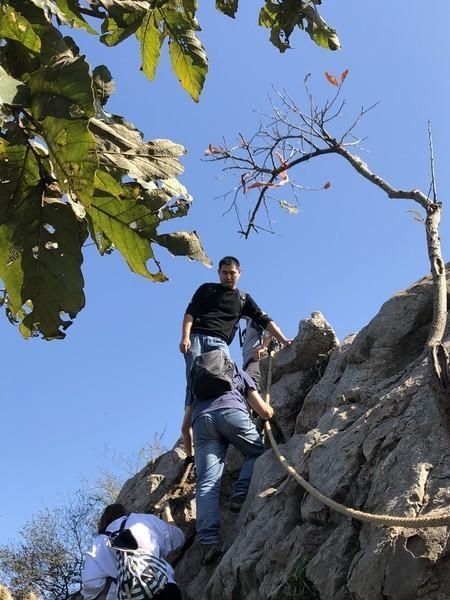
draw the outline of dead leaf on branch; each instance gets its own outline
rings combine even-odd
[[[325,76],[328,82],[333,85],[339,87],[339,84],[336,77],[333,75],[327,72],[325,72]]]

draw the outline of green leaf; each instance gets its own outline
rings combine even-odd
[[[169,37],[169,53],[173,69],[183,88],[187,91],[194,101],[198,102],[204,83],[208,69],[208,62],[205,50],[195,33],[197,25],[190,20],[186,18],[183,14],[173,10],[161,10],[165,24],[165,28]]]
[[[90,122],[90,129],[95,134],[97,145],[97,151],[101,164],[113,170],[118,169],[133,178],[143,182],[149,182],[158,179],[169,179],[182,172],[183,168],[177,158],[185,153],[185,148],[168,140],[155,140],[144,143],[141,133],[131,125],[118,118],[112,118],[108,121],[93,118]]]
[[[141,43],[142,68],[146,76],[151,80],[154,78],[160,57],[161,47],[164,37],[159,28],[159,21],[157,17],[159,11],[155,10],[148,13],[145,17],[140,28],[136,34]]]
[[[230,17],[234,18],[238,9],[238,0],[216,0],[216,6],[217,10]]]
[[[70,208],[64,204],[42,205],[39,191],[37,188],[19,207],[11,219],[0,227],[0,276],[6,285],[8,296],[8,307],[12,314],[20,323],[20,329],[25,338],[39,333],[46,339],[62,339],[65,335],[63,331],[71,324],[71,320],[64,320],[62,315],[67,314],[72,318],[84,307],[83,278],[81,273],[82,255],[81,248],[86,236],[85,227],[75,219]]]
[[[95,35],[96,32],[89,23],[87,23],[80,11],[77,0],[54,0],[54,1],[64,16],[63,23],[68,26],[80,28],[84,29],[88,32]]]
[[[93,183],[98,161],[95,150],[95,139],[88,129],[87,123],[83,120],[72,120],[50,117],[46,117],[41,123],[42,134],[47,145],[55,173],[63,191],[70,194],[72,200],[78,200],[83,206],[88,206],[91,200]]]
[[[160,221],[157,214],[144,204],[126,197],[126,189],[121,186],[107,173],[99,172],[96,177],[94,194],[91,205],[87,210],[92,222],[95,235],[94,241],[102,254],[105,250],[104,235],[107,241],[106,246],[111,241],[125,259],[132,271],[154,281],[163,281],[168,280],[157,264],[157,272],[151,273],[147,267],[147,261],[155,258],[151,246],[149,239],[156,234],[156,228]]]
[[[27,87],[18,80],[12,77],[0,66],[0,105],[6,104],[11,105],[28,106],[29,100],[29,95]]]
[[[39,37],[34,31],[32,26],[28,20],[18,12],[14,10],[11,6],[6,6],[0,5],[0,37],[11,39],[21,43],[27,49],[35,53],[40,51],[41,47],[41,42]]]
[[[114,91],[115,86],[114,81],[110,72],[108,68],[104,65],[100,65],[94,68],[92,76],[93,85],[96,97],[100,100],[101,105],[105,105],[110,97]]]
[[[317,1],[312,4],[305,2],[300,2],[297,0],[281,0],[279,3],[272,0],[266,0],[265,6],[261,9],[259,17],[259,24],[271,30],[270,39],[273,44],[282,52],[290,48],[290,37],[295,27],[306,30],[315,43],[328,49],[335,50],[341,46],[335,30],[326,24],[319,14],[314,4],[321,4]]]
[[[81,12],[80,12],[77,0],[31,0],[32,3],[39,8],[54,15],[65,25],[72,27],[81,28],[92,34],[96,34],[96,31],[92,28],[90,24],[86,22]]]
[[[332,50],[338,50],[340,47],[340,41],[335,30],[327,25],[320,19],[316,19],[314,20],[308,20],[308,24],[306,30],[312,40],[321,47]]]
[[[186,256],[190,259],[199,261],[209,267],[213,266],[211,261],[204,251],[199,238],[196,232],[186,232],[167,233],[156,236],[155,240],[162,246],[166,248],[174,255],[178,256],[181,255]]]
[[[124,17],[123,22],[125,24],[120,25],[115,19],[107,17],[102,24],[102,35],[99,37],[101,42],[110,47],[115,46],[136,32],[139,28],[143,20],[144,16],[140,14],[131,14]]]
[[[29,145],[13,140],[10,144],[7,140],[0,138],[0,183],[2,191],[0,206],[0,223],[4,222],[10,213],[14,211],[18,203],[26,199],[29,194],[36,189],[40,182],[39,165]]]
[[[70,194],[72,200],[77,200],[85,205],[89,204],[92,193],[94,177],[98,162],[96,154],[95,138],[89,130],[89,119],[94,113],[92,84],[88,66],[83,57],[73,57],[65,55],[58,57],[49,64],[30,75],[29,86],[32,93],[32,115],[39,128],[36,133],[44,139],[58,180],[63,191]]]
[[[31,74],[29,81],[30,90],[33,95],[33,116],[39,120],[49,115],[75,119],[91,117],[95,114],[92,82],[89,72],[89,67],[83,56],[72,56],[65,53],[56,57],[49,63]]]

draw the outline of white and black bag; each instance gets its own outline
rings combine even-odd
[[[124,519],[119,530],[115,532],[105,532],[109,539],[110,546],[115,550],[117,562],[117,577],[116,584],[118,600],[151,600],[166,587],[168,580],[168,573],[167,566],[165,561],[139,548],[137,543],[130,529],[125,529],[126,519]]]

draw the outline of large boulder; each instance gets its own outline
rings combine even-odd
[[[286,600],[298,598],[319,600],[449,600],[450,584],[449,518],[439,527],[414,527],[414,517],[431,514],[450,515],[450,444],[438,412],[428,356],[424,349],[432,316],[432,279],[425,278],[386,302],[371,322],[362,331],[340,343],[320,312],[301,323],[295,342],[274,358],[271,398],[275,409],[274,430],[286,460],[319,491],[340,504],[373,514],[409,517],[408,526],[375,525],[332,511],[288,476],[270,448],[257,460],[249,494],[237,519],[227,510],[227,498],[242,461],[237,452],[230,452],[222,484],[221,519],[224,553],[219,563],[202,568],[195,538],[195,483],[193,476],[183,482],[184,454],[180,445],[149,466],[125,486],[121,496],[133,509],[150,510],[151,504],[172,493],[177,520],[187,533],[188,541],[184,551],[175,558],[177,579],[187,600]],[[444,344],[450,346],[448,331]]]

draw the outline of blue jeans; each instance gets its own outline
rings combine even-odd
[[[185,355],[186,369],[186,388],[185,405],[190,404],[190,374],[193,363],[196,357],[203,353],[216,349],[223,350],[230,357],[229,347],[227,343],[222,339],[218,337],[201,334],[191,334],[190,339],[191,343],[191,347]]]
[[[215,544],[219,542],[220,519],[219,506],[220,484],[226,453],[230,443],[240,450],[246,458],[237,481],[234,486],[232,496],[245,496],[248,491],[255,461],[264,451],[263,442],[247,412],[234,408],[225,408],[200,415],[194,422],[193,431],[196,473],[196,496],[197,522],[196,526],[199,542],[203,544]]]

